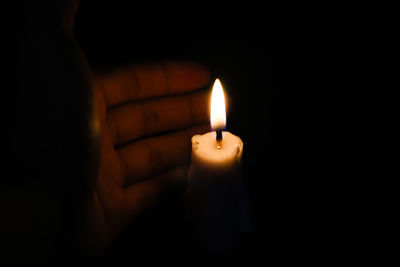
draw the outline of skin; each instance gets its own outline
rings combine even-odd
[[[45,260],[55,250],[62,254],[71,247],[65,240],[70,240],[84,252],[90,255],[99,255],[123,228],[130,222],[158,203],[162,196],[185,183],[186,169],[190,158],[191,136],[209,131],[208,115],[209,90],[201,89],[209,85],[210,73],[204,65],[192,62],[175,61],[134,64],[109,71],[96,71],[91,69],[84,53],[73,38],[74,15],[78,8],[78,0],[59,0],[31,2],[28,8],[26,30],[22,45],[22,73],[26,79],[21,90],[23,98],[15,102],[20,106],[9,110],[17,110],[14,129],[11,134],[20,141],[14,144],[14,151],[19,151],[17,159],[23,180],[11,179],[0,188],[2,203],[13,203],[12,207],[5,210],[2,228],[15,244],[17,255],[21,246],[39,261]],[[35,180],[35,188],[30,181],[31,175]],[[43,240],[40,246],[36,240]]]
[[[101,154],[99,171],[92,202],[88,206],[91,215],[87,219],[87,227],[84,232],[90,248],[100,252],[124,226],[147,209],[155,205],[162,194],[184,182],[186,178],[185,168],[190,158],[191,145],[190,138],[195,134],[209,131],[208,110],[209,91],[199,90],[209,82],[209,72],[204,66],[189,62],[166,62],[140,65],[120,69],[107,73],[94,74],[95,90],[101,135]]]

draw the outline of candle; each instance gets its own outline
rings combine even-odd
[[[225,100],[222,86],[218,78],[215,80],[211,96],[210,117],[211,126],[214,131],[201,135],[196,135],[192,137],[192,167],[201,168],[208,172],[223,174],[239,169],[241,162],[243,147],[243,143],[240,138],[230,133],[231,132],[222,131],[226,125],[226,121]]]
[[[188,174],[188,187],[185,198],[186,204],[187,223],[193,236],[192,237],[200,248],[208,252],[225,252],[230,250],[238,233],[250,230],[250,223],[246,209],[246,197],[240,173],[243,148],[243,142],[239,137],[223,130],[226,125],[226,116],[224,95],[221,82],[217,79],[214,84],[211,96],[210,120],[213,131],[202,135],[193,135],[192,140],[191,162]]]

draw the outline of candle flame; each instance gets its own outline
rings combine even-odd
[[[215,130],[219,128],[221,129],[225,128],[226,124],[226,120],[225,101],[223,89],[219,79],[216,79],[213,86],[211,97],[211,101],[210,120],[212,129]]]

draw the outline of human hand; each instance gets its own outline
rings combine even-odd
[[[147,209],[156,204],[160,196],[173,187],[183,183],[185,179],[184,167],[190,158],[191,145],[190,140],[191,136],[209,131],[208,116],[208,103],[209,91],[197,90],[208,84],[210,75],[205,66],[188,62],[164,62],[160,63],[136,65],[108,72],[94,74],[95,90],[101,135],[101,150],[99,171],[92,201],[87,208],[86,227],[84,231],[86,246],[95,252],[101,252],[121,229]]]
[[[14,174],[6,181],[13,186],[1,187],[3,202],[9,207],[3,216],[7,226],[2,228],[14,243],[8,247],[15,247],[18,254],[23,251],[38,261],[72,254],[78,244],[91,252],[100,253],[124,226],[154,204],[161,195],[184,180],[184,172],[182,168],[190,157],[190,136],[208,130],[207,92],[197,90],[208,83],[209,73],[205,67],[191,63],[178,62],[138,65],[108,73],[93,73],[83,52],[75,41],[73,35],[74,15],[78,6],[77,0],[27,2],[27,16],[21,40],[19,61],[21,81],[14,90],[9,90],[12,99],[5,115],[10,117],[12,147],[9,168]],[[94,96],[98,104],[94,108]],[[34,233],[23,229],[35,229]],[[85,216],[82,223],[81,213]],[[100,144],[100,154],[97,149]]]

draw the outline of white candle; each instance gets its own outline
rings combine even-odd
[[[241,164],[241,160],[243,148],[243,143],[240,138],[228,132],[222,132],[222,129],[226,127],[226,122],[225,99],[223,89],[219,79],[216,79],[213,88],[211,96],[210,115],[211,128],[216,131],[201,135],[196,135],[192,137],[192,164],[200,166],[211,172],[222,172],[222,173],[231,171],[231,169],[236,169]],[[218,130],[222,135],[222,139],[218,140],[217,135]]]
[[[226,124],[225,105],[223,90],[220,82],[217,78],[214,84],[211,99],[211,110],[210,115],[211,125],[214,131],[201,135],[192,136],[192,144],[191,163],[188,176],[188,189],[186,193],[186,204],[187,222],[194,237],[200,247],[208,252],[230,251],[235,238],[239,232],[248,231],[250,227],[250,223],[246,209],[247,203],[241,176],[241,163],[243,148],[243,143],[240,138],[226,131],[222,131]]]
[[[201,168],[205,171],[217,174],[225,174],[235,170],[239,171],[241,163],[243,148],[243,141],[237,136],[225,131],[222,132],[222,141],[216,141],[216,132],[214,131],[201,135],[196,135],[192,137],[192,150],[191,165],[197,168]]]

